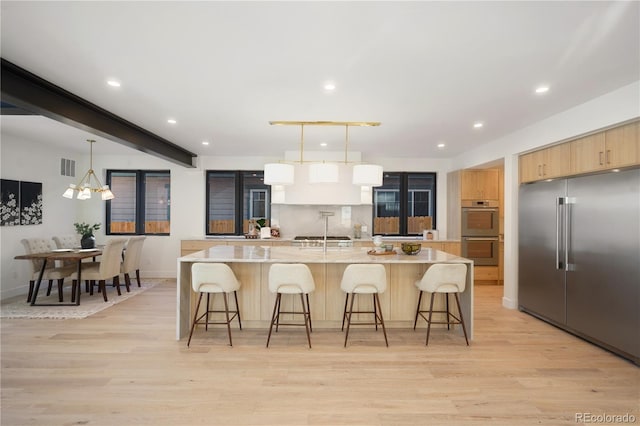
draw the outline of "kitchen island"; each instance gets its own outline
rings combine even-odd
[[[198,262],[219,262],[229,264],[242,285],[238,295],[243,326],[249,328],[268,328],[276,296],[268,290],[268,273],[271,263],[304,263],[310,267],[315,281],[315,291],[310,296],[311,311],[314,328],[341,328],[345,296],[340,287],[342,274],[349,263],[378,263],[384,265],[387,272],[388,289],[379,297],[387,328],[408,328],[413,326],[418,295],[415,283],[432,263],[464,263],[468,265],[466,290],[461,294],[460,300],[469,338],[473,339],[473,261],[440,251],[427,248],[416,255],[405,255],[398,247],[394,255],[367,255],[368,248],[337,248],[329,249],[279,246],[242,245],[216,246],[181,257],[177,259],[177,325],[176,336],[178,340],[188,335],[197,297],[191,286],[191,265]],[[357,300],[362,311],[370,306],[370,300]],[[418,321],[421,327],[425,326],[424,321]],[[285,303],[294,303],[292,298]],[[461,327],[457,330],[462,334]]]

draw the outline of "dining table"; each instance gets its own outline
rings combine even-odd
[[[42,264],[30,304],[32,306],[76,306],[80,305],[82,260],[88,258],[94,258],[102,254],[102,248],[94,248],[92,249],[58,249],[47,252],[35,253],[21,255],[15,256],[14,259],[35,260],[42,260]],[[77,281],[75,302],[67,303],[36,303],[37,297],[43,276],[46,269],[47,263],[52,261],[77,262]]]

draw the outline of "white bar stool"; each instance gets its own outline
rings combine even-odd
[[[430,266],[426,271],[421,280],[416,281],[415,285],[420,291],[414,323],[414,329],[415,331],[419,315],[426,321],[428,325],[425,345],[428,345],[430,333],[431,324],[447,324],[447,329],[450,329],[450,325],[458,324],[462,325],[463,333],[468,347],[469,344],[458,294],[465,290],[466,283],[467,265],[463,264],[452,264],[438,263]],[[445,297],[446,310],[433,310],[434,299],[435,293],[442,293]],[[429,310],[425,311],[420,310],[421,301],[423,292],[430,292],[431,296]],[[459,318],[449,311],[449,296],[450,292],[454,294],[459,314]],[[441,313],[446,314],[446,321],[432,321],[432,313]],[[424,313],[428,313],[428,317],[425,317]]]
[[[237,317],[240,329],[242,329],[237,295],[237,291],[241,285],[231,268],[227,265],[223,263],[194,263],[192,266],[192,287],[194,291],[200,293],[195,311],[187,345],[189,347],[193,332],[196,324],[204,324],[207,331],[210,324],[226,324],[229,338],[229,345],[232,346],[232,338],[230,324],[233,319]],[[225,310],[212,310],[210,306],[210,294],[222,293],[224,302]],[[209,315],[213,313],[225,313],[226,321],[219,322],[209,321]],[[202,298],[205,293],[207,294],[206,308],[204,313],[198,318],[198,312]],[[236,306],[236,311],[229,311],[228,294],[233,292]]]
[[[309,299],[308,295],[315,290],[315,282],[308,266],[304,264],[279,264],[277,263],[270,266],[268,282],[269,290],[273,293],[277,294],[271,321],[266,347],[268,347],[274,324],[275,324],[277,333],[279,325],[298,326],[305,325],[309,347],[311,348],[310,332],[312,331]],[[302,311],[290,311],[286,312],[281,310],[281,304],[282,294],[299,294],[302,305]],[[298,323],[280,323],[280,314],[302,314],[304,318],[304,324]]]
[[[351,325],[374,325],[377,331],[378,325],[382,326],[386,346],[388,347],[388,341],[378,294],[385,292],[387,287],[386,278],[386,271],[383,265],[379,264],[352,264],[347,266],[343,274],[341,284],[341,288],[346,294],[345,304],[342,323],[342,330],[344,330],[345,319],[347,322],[347,326],[344,344],[346,348]],[[356,294],[373,294],[373,311],[353,311],[353,306]],[[374,322],[364,322],[352,323],[352,316],[355,312],[356,314],[365,313],[372,313],[374,316]],[[350,297],[351,299],[348,311],[347,307]]]

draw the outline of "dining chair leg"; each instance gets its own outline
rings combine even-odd
[[[59,279],[57,280],[58,290],[58,294],[59,302],[63,302],[63,283],[64,279]]]
[[[125,275],[125,288],[127,292],[130,292],[130,278],[129,280],[127,279],[128,275],[128,273],[126,277]],[[119,285],[119,276],[116,277],[117,279]]]
[[[34,280],[30,280],[29,283],[29,288],[28,293],[27,302],[28,304],[31,300],[32,299],[34,290],[35,282]]]
[[[131,282],[130,275],[127,273],[124,274],[125,283],[127,288],[127,292],[129,292],[129,288],[131,284]]]
[[[113,277],[113,285],[116,287],[118,295],[121,296],[120,286],[119,279],[119,275]]]
[[[50,296],[51,290],[52,290],[53,280],[49,280],[48,285],[48,287],[46,295],[49,296]]]
[[[76,299],[76,296],[77,286],[79,286],[79,282],[78,284],[77,280],[72,280],[72,284],[71,301],[73,303],[75,303]]]
[[[101,290],[103,294],[103,298],[106,303],[108,300],[106,292],[106,281],[104,280],[99,280],[99,287]]]
[[[140,271],[138,270],[135,271],[136,275],[136,278],[138,287],[142,287],[141,286]]]

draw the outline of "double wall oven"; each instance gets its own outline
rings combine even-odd
[[[499,213],[497,201],[475,200],[464,200],[462,204],[462,237],[461,246],[462,256],[474,261],[474,264],[480,266],[497,266],[499,253]]]

